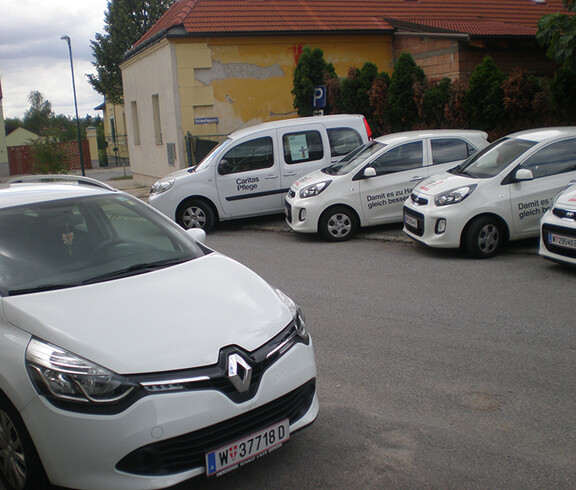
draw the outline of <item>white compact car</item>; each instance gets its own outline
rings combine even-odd
[[[402,206],[415,185],[432,174],[455,166],[488,144],[486,132],[473,130],[426,130],[395,133],[380,137],[355,150],[333,165],[311,173],[296,181],[292,186],[285,200],[285,210],[287,222],[294,231],[304,233],[319,233],[328,241],[342,241],[351,238],[358,228],[402,221]]]
[[[150,190],[149,204],[165,214],[186,229],[196,227],[208,230],[218,221],[272,214],[283,212],[283,200],[290,186],[295,180],[312,171],[327,166],[369,140],[372,134],[364,116],[343,114],[290,119],[264,123],[231,133],[227,139],[204,158],[200,165],[172,173],[156,182]]]
[[[300,309],[295,302],[241,264],[202,245],[204,230],[187,231],[139,200],[91,179],[53,176],[0,185],[0,427],[0,476],[6,489],[38,489],[50,484],[75,489],[162,489],[198,475],[214,475],[233,468],[285,443],[297,431],[312,423],[318,414],[314,350]]]
[[[543,128],[514,133],[495,142],[461,165],[451,170],[433,176],[416,187],[404,206],[404,232],[414,239],[431,247],[452,248],[462,247],[474,258],[492,257],[506,241],[538,236],[540,219],[550,207],[556,194],[576,179],[576,127],[561,128]]]
[[[542,257],[553,261],[576,265],[576,185],[573,185],[558,195],[555,200],[551,209],[547,211],[541,219],[541,224],[540,245],[539,252]]]

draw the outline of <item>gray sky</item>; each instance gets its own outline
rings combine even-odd
[[[88,114],[95,116],[103,114],[93,108],[103,103],[103,97],[93,90],[85,74],[95,73],[90,41],[95,39],[96,32],[104,34],[104,15],[107,8],[107,0],[0,0],[0,80],[2,85],[4,118],[16,117],[21,118],[29,107],[28,96],[31,91],[38,91],[50,102],[55,113],[74,117],[75,113],[69,53],[67,43],[59,38],[67,34],[71,40],[79,117],[84,117]]]

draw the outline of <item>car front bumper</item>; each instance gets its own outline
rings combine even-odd
[[[293,347],[264,372],[256,396],[246,402],[237,404],[220,392],[212,389],[147,395],[122,413],[110,415],[78,413],[56,408],[43,397],[38,397],[24,408],[22,416],[32,437],[51,483],[55,485],[80,489],[94,489],[141,490],[167,487],[205,473],[204,454],[210,450],[264,427],[283,418],[289,418],[291,433],[310,424],[316,419],[319,407],[315,387],[316,370],[312,342],[308,345],[300,344]],[[179,457],[187,458],[190,438],[199,443],[194,448],[198,453],[186,467],[179,466],[176,471],[169,471],[162,461],[165,456],[164,446],[169,444]],[[149,472],[145,460],[134,466],[129,457],[132,453],[137,459],[143,455],[152,459]],[[218,430],[222,441],[205,437]],[[260,415],[272,411],[272,418]],[[294,403],[301,407],[294,413]]]
[[[576,248],[573,247],[576,242],[576,221],[573,219],[564,219],[556,216],[550,211],[543,216],[541,223],[541,227],[539,253],[542,257],[553,261],[576,265]],[[559,236],[564,238],[564,244],[552,243],[552,236]]]
[[[468,214],[463,215],[461,207],[457,205],[437,207],[435,206],[417,206],[407,201],[403,209],[404,232],[413,239],[426,245],[431,247],[442,248],[459,248],[461,244],[461,239],[462,233],[468,220]]]

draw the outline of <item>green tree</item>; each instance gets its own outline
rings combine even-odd
[[[93,64],[96,69],[96,75],[88,75],[89,81],[95,90],[112,103],[119,104],[123,103],[123,92],[121,72],[119,66],[125,54],[159,19],[172,4],[176,0],[109,0],[107,10],[105,14],[105,34],[96,33],[96,39],[90,42],[95,60]]]
[[[414,83],[421,82],[425,79],[424,71],[415,62],[412,56],[407,53],[402,53],[399,57],[395,65],[390,84],[388,94],[388,104],[386,114],[387,121],[392,131],[398,131],[409,130],[415,125],[418,120],[418,112],[416,103],[414,99]]]
[[[469,88],[465,98],[465,107],[471,118],[471,127],[489,131],[497,127],[505,115],[503,96],[502,83],[506,78],[504,74],[496,65],[494,61],[490,56],[486,56],[481,64],[476,66],[470,78]]]
[[[576,86],[576,74],[571,70],[566,67],[562,67],[557,72],[555,77],[550,81],[549,86],[552,109],[554,116],[558,124],[564,124],[571,125],[576,123],[576,92],[574,89]]]
[[[52,129],[47,129],[43,137],[38,139],[30,144],[33,161],[33,168],[36,173],[43,174],[51,174],[66,173],[68,170],[67,155],[61,144],[56,130]]]
[[[327,79],[335,77],[335,71],[333,65],[325,62],[323,51],[317,47],[313,49],[308,46],[305,46],[299,58],[294,71],[292,94],[294,98],[293,104],[297,112],[301,116],[311,116],[314,110],[313,105],[314,88],[317,86],[322,86],[326,84]],[[330,107],[326,107],[325,113],[330,113]]]
[[[23,127],[28,130],[37,134],[42,134],[46,129],[50,127],[51,120],[54,116],[51,103],[38,91],[31,91],[28,96],[28,100],[30,104],[30,108],[25,113],[23,119]]]
[[[372,111],[370,104],[369,92],[378,74],[376,65],[368,61],[359,71],[357,68],[349,68],[348,77],[341,81],[339,110],[344,113],[357,114],[362,114],[370,120]]]
[[[536,34],[537,39],[541,45],[547,47],[547,56],[565,66],[576,74],[576,16],[558,12],[543,16],[538,23],[538,30]],[[568,12],[576,12],[576,0],[563,0],[564,9]]]

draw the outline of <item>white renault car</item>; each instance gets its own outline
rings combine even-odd
[[[410,237],[431,247],[450,248],[462,247],[474,258],[493,257],[506,241],[539,236],[540,219],[551,206],[556,194],[576,180],[576,127],[560,128],[542,128],[518,132],[498,140],[461,165],[451,170],[433,176],[416,187],[404,206],[404,230]]]
[[[486,132],[474,130],[425,130],[395,133],[380,137],[358,148],[336,163],[311,173],[298,180],[291,186],[285,201],[285,210],[287,222],[294,231],[304,233],[319,233],[328,241],[342,241],[351,238],[360,226],[371,226],[402,221],[402,206],[415,185],[432,174],[455,166],[488,144]]]
[[[555,200],[551,209],[547,211],[542,218],[541,223],[540,245],[539,252],[542,257],[553,261],[576,265],[576,185],[573,185],[558,195]]]
[[[197,241],[205,236],[204,230],[185,230],[141,201],[90,179],[57,176],[0,185],[0,413],[0,476],[6,489],[40,489],[48,484],[77,489],[162,489],[198,475],[213,475],[232,469],[285,443],[297,431],[312,423],[317,415],[316,370],[312,344],[298,305],[247,268]]]

